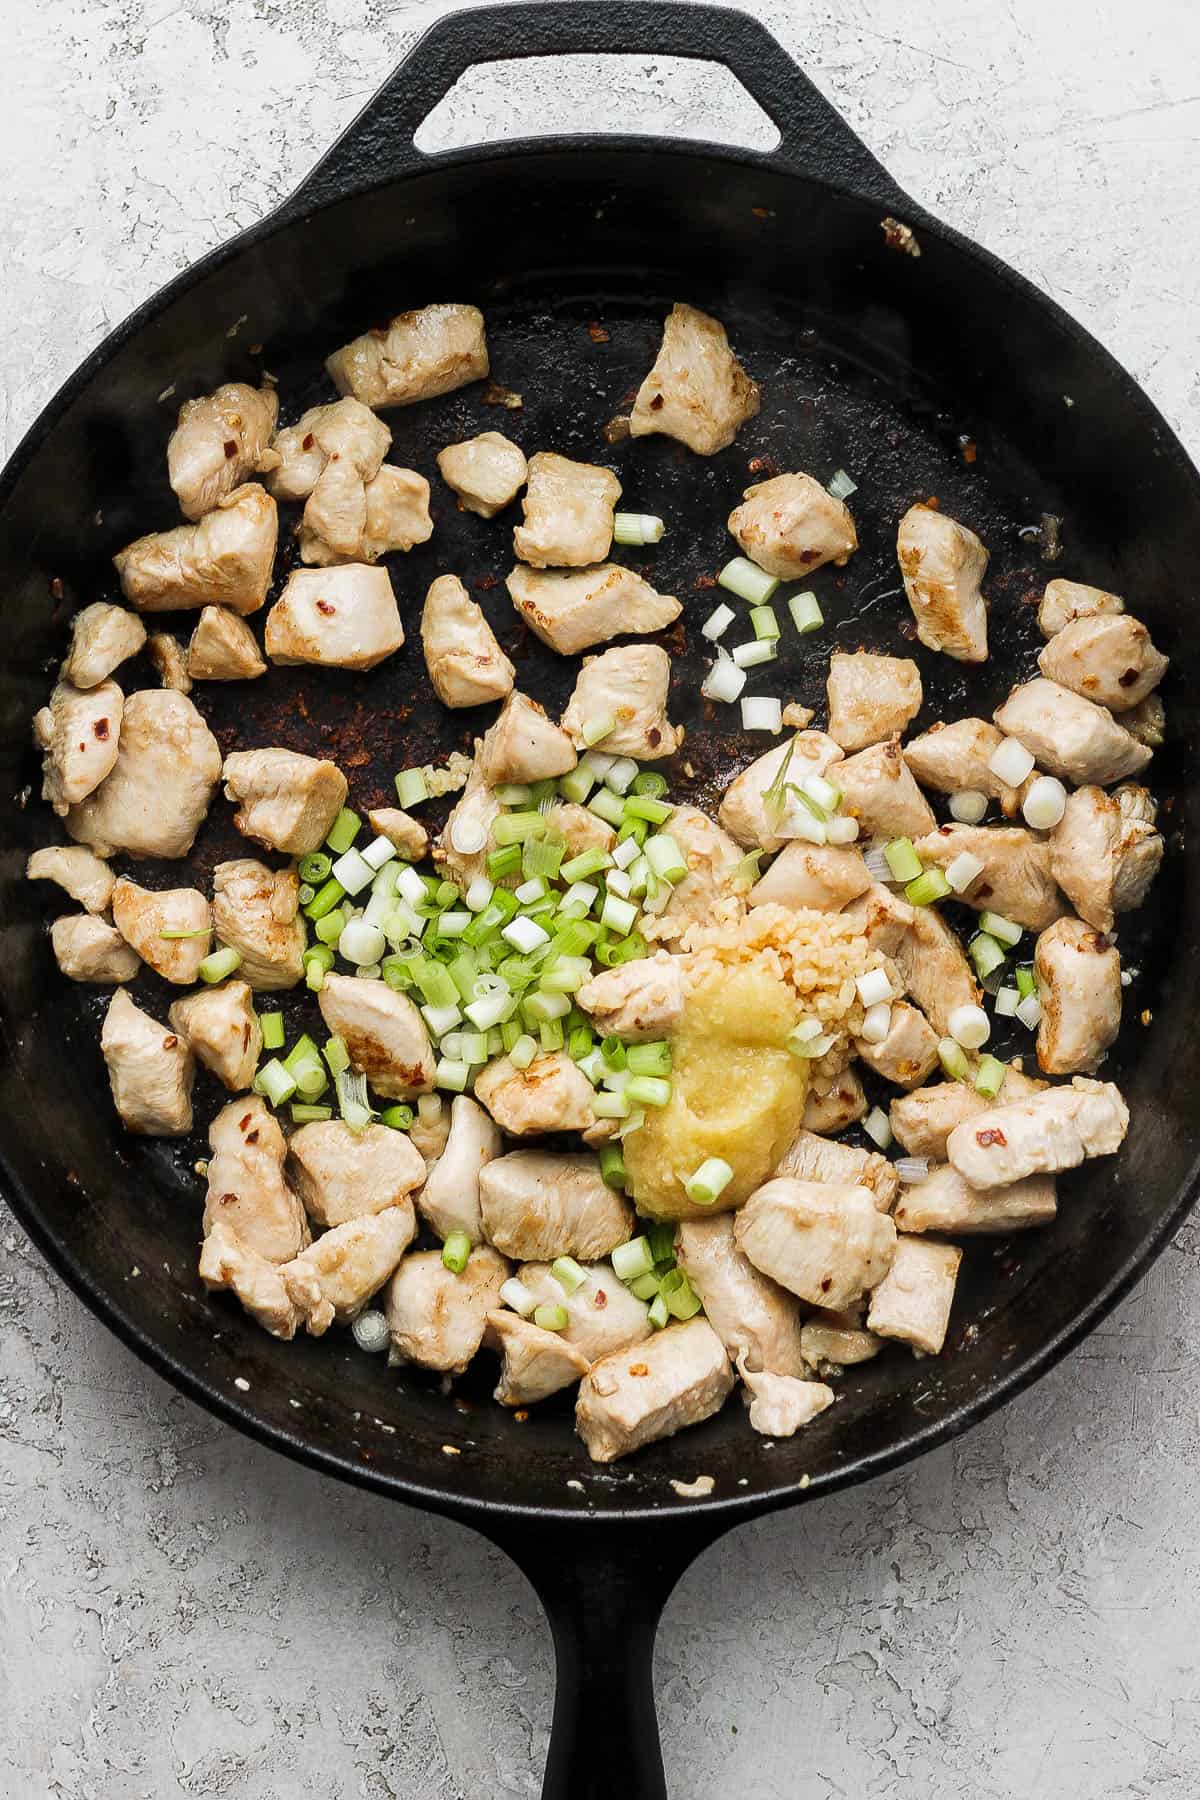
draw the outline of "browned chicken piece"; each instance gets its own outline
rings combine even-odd
[[[842,811],[858,819],[862,836],[903,837],[917,838],[934,829],[935,817],[906,763],[898,738],[865,749],[839,763],[833,781],[843,794]]]
[[[504,1254],[518,1261],[550,1261],[564,1255],[588,1263],[607,1256],[632,1235],[632,1211],[624,1198],[603,1180],[596,1156],[523,1149],[488,1161],[479,1174],[481,1216],[484,1238]]]
[[[970,1187],[953,1166],[946,1163],[934,1165],[922,1180],[905,1184],[893,1216],[902,1233],[947,1233],[971,1235],[1000,1234],[1051,1223],[1056,1215],[1056,1187],[1054,1175],[1035,1174],[1010,1186],[980,1191]]]
[[[538,1304],[560,1304],[567,1313],[568,1323],[557,1335],[590,1363],[651,1337],[648,1303],[638,1300],[605,1261],[588,1265],[585,1281],[568,1296],[546,1262],[524,1264],[518,1271],[519,1279]]]
[[[313,664],[362,671],[372,669],[404,645],[404,633],[388,570],[361,563],[347,563],[331,569],[294,569],[266,620],[265,647],[268,658],[280,664]]]
[[[226,607],[208,606],[203,609],[189,642],[187,654],[187,671],[192,680],[228,681],[254,679],[265,673],[267,666],[251,629],[244,619]]]
[[[108,911],[115,879],[109,865],[89,850],[80,846],[52,846],[33,852],[27,860],[25,872],[27,880],[52,880],[91,914],[101,914]]]
[[[682,804],[674,809],[668,825],[689,872],[674,888],[666,909],[666,916],[686,923],[701,922],[707,919],[715,902],[728,896],[732,877],[742,861],[742,848],[725,830],[698,808]]]
[[[534,634],[561,655],[572,655],[618,636],[651,633],[672,624],[683,610],[675,596],[660,594],[632,569],[608,563],[581,571],[535,570],[525,565],[516,566],[505,581],[514,605]]]
[[[575,767],[578,759],[570,738],[555,722],[548,718],[542,706],[515,688],[480,743],[476,755],[476,764],[482,780],[490,787],[511,783],[530,783],[564,774]]]
[[[1068,798],[1064,814],[1049,840],[1050,866],[1058,883],[1084,921],[1099,931],[1112,931],[1116,914],[1134,909],[1142,904],[1162,862],[1164,844],[1152,820],[1138,815],[1142,808],[1124,807],[1121,802],[1122,794],[1145,794],[1145,789],[1127,787],[1112,795],[1093,785],[1077,789]]]
[[[1158,803],[1151,791],[1140,784],[1125,782],[1114,789],[1111,798],[1118,804],[1122,817],[1128,821],[1155,827],[1158,815]]]
[[[251,1087],[263,1045],[262,1031],[254,1009],[250,987],[243,980],[231,980],[216,986],[203,988],[172,1003],[168,1019],[173,1030],[188,1042],[197,1060],[218,1078],[229,1092],[243,1093]]]
[[[488,519],[493,518],[515,499],[526,479],[527,465],[525,455],[517,445],[497,431],[487,431],[471,439],[448,446],[437,455],[438,466],[444,480],[458,496],[459,509]]]
[[[1000,780],[989,767],[990,759],[1003,741],[1002,733],[991,723],[978,718],[965,718],[955,721],[935,724],[926,732],[908,742],[903,749],[904,758],[916,779],[925,787],[947,795],[963,790],[973,790],[999,802],[1005,815],[1012,817],[1020,807],[1021,791]]]
[[[296,501],[309,499],[332,460],[343,465],[331,482],[330,505],[334,502],[337,486],[351,473],[361,485],[371,481],[379,472],[391,442],[391,430],[368,407],[352,397],[308,409],[294,425],[279,430],[272,444],[279,461],[267,483],[275,498]]]
[[[408,1132],[411,1142],[425,1160],[427,1167],[431,1167],[443,1152],[449,1135],[451,1110],[439,1095],[429,1094],[417,1103],[413,1123]]]
[[[340,394],[350,394],[371,408],[382,409],[432,399],[486,376],[490,370],[482,313],[474,306],[443,302],[395,316],[386,328],[370,330],[327,358],[326,368]]]
[[[304,564],[328,567],[350,563],[374,565],[382,556],[398,551],[405,552],[428,541],[434,530],[429,508],[429,483],[414,470],[384,464],[369,482],[345,482],[332,489],[330,474],[335,465],[331,461],[309,497],[299,533],[300,556]]]
[[[853,1069],[847,1068],[835,1076],[826,1078],[814,1077],[807,1096],[801,1122],[803,1130],[820,1136],[834,1136],[865,1116],[868,1109],[866,1097],[860,1080]]]
[[[150,635],[147,642],[149,657],[159,677],[162,686],[186,694],[190,692],[192,684],[184,651],[177,640],[170,633],[156,633]]]
[[[914,1351],[926,1355],[938,1355],[944,1345],[962,1253],[957,1247],[913,1237],[899,1237],[889,1273],[873,1291],[866,1324],[874,1335],[911,1345]]]
[[[70,979],[80,982],[107,984],[121,984],[133,980],[139,971],[140,963],[138,956],[114,925],[91,913],[63,915],[53,921],[50,931],[52,949],[60,971]]]
[[[733,1370],[720,1339],[706,1319],[699,1315],[689,1321],[673,1323],[646,1342],[600,1359],[582,1380],[576,1408],[576,1428],[594,1462],[607,1463],[718,1413],[734,1384]]]
[[[102,602],[96,602],[83,608],[73,619],[71,646],[61,671],[62,680],[81,690],[94,688],[112,674],[120,664],[139,653],[146,641],[145,627],[138,615],[122,607]]]
[[[526,492],[522,502],[524,523],[514,529],[514,553],[519,559],[535,567],[583,567],[603,561],[611,549],[614,507],[622,492],[619,480],[606,468],[572,460],[554,453],[538,452],[528,460]]]
[[[791,1177],[775,1177],[754,1192],[735,1216],[735,1238],[739,1248],[759,1270],[810,1304],[839,1308],[850,1304],[882,1279],[890,1265],[897,1237],[891,1218],[878,1210],[874,1193],[866,1187],[801,1181]]]
[[[1042,1010],[1037,1039],[1037,1056],[1040,1067],[1048,1074],[1094,1073],[1119,1031],[1122,1007],[1121,967],[1119,952],[1101,933],[1077,919],[1063,918],[1041,933],[1036,944],[1034,964]]]
[[[229,754],[222,769],[226,798],[238,804],[233,823],[242,834],[271,848],[300,857],[320,848],[347,798],[348,781],[335,764],[281,748],[266,748]]]
[[[151,1136],[183,1136],[191,1130],[194,1061],[188,1044],[137,1007],[124,987],[118,987],[107,1008],[100,1041],[116,1109],[129,1132]]]
[[[247,1247],[230,1227],[217,1222],[202,1243],[198,1271],[201,1281],[210,1290],[230,1289],[249,1314],[273,1336],[289,1341],[294,1338],[300,1317],[288,1294],[278,1266]]]
[[[393,1274],[417,1230],[412,1203],[405,1200],[382,1211],[353,1218],[327,1231],[279,1271],[286,1289],[310,1336],[322,1336],[333,1323],[349,1324]]]
[[[677,1262],[703,1303],[705,1315],[720,1338],[732,1362],[744,1358],[748,1369],[802,1377],[807,1371],[801,1347],[801,1319],[795,1298],[755,1268],[735,1243],[733,1214],[727,1213],[714,1218],[681,1222],[676,1230],[675,1251]]]
[[[794,801],[783,789],[788,782],[798,786],[808,777],[825,775],[833,763],[838,763],[837,785],[841,786],[842,750],[824,732],[811,730],[798,733],[791,739],[752,761],[728,786],[717,813],[720,824],[741,845],[771,852],[782,848],[788,840],[788,811]]]
[[[774,1172],[775,1176],[787,1176],[804,1181],[867,1187],[874,1193],[877,1208],[889,1212],[899,1189],[899,1180],[892,1163],[880,1154],[832,1141],[801,1128]]]
[[[752,1430],[771,1438],[789,1438],[833,1404],[836,1397],[833,1390],[824,1383],[749,1369],[744,1357],[738,1360],[738,1368],[750,1398],[748,1417]]]
[[[907,992],[941,1036],[948,1032],[950,1015],[958,1006],[979,1004],[980,990],[957,935],[932,906],[917,906],[908,932],[896,950],[895,961]]]
[[[885,956],[894,958],[913,924],[917,910],[900,895],[881,883],[875,883],[866,893],[843,908],[842,916],[853,921],[860,934],[865,937],[871,949],[880,951]]]
[[[611,648],[598,656],[585,658],[573,693],[562,718],[562,726],[579,750],[594,741],[608,754],[650,761],[674,755],[683,735],[670,722],[667,715],[671,660],[661,647],[643,643]],[[611,718],[613,727],[598,739],[592,733]]]
[[[1057,577],[1047,584],[1038,610],[1038,623],[1043,635],[1049,639],[1075,620],[1104,616],[1118,615],[1124,612],[1124,600],[1118,596],[1101,589]]]
[[[211,948],[212,917],[208,899],[195,888],[183,887],[150,892],[123,876],[115,884],[112,897],[113,920],[116,928],[141,959],[162,978],[176,985],[191,985],[198,979],[200,966]]]
[[[908,510],[898,528],[897,552],[905,589],[916,623],[918,639],[929,648],[961,661],[982,663],[987,657],[987,608],[980,589],[988,561],[988,552],[974,532],[941,512],[919,503]]]
[[[488,854],[493,847],[490,830],[502,809],[493,789],[486,782],[479,765],[480,740],[476,740],[476,757],[461,796],[449,815],[440,837],[432,849],[433,861],[443,876],[458,883],[465,890],[476,876],[486,874]]]
[[[827,684],[830,736],[847,752],[857,751],[903,732],[922,706],[923,692],[919,671],[912,660],[862,652],[850,655],[835,651],[831,654]]]
[[[752,907],[771,904],[793,908],[837,911],[872,888],[873,881],[861,852],[853,847],[818,846],[802,840],[795,840],[787,844],[749,893],[748,904]]]
[[[564,842],[567,860],[595,847],[610,852],[618,839],[616,831],[587,807],[573,802],[554,802],[546,815],[547,836]]]
[[[406,1134],[375,1123],[356,1131],[337,1119],[305,1124],[289,1138],[286,1173],[313,1224],[329,1229],[403,1204],[411,1210],[409,1198],[425,1179],[425,1163]]]
[[[663,951],[616,967],[602,970],[581,986],[576,995],[576,1005],[591,1015],[600,1036],[615,1035],[629,1041],[654,1040],[672,1033],[682,1016],[685,992],[684,969],[680,959]]]
[[[828,562],[843,566],[858,546],[854,520],[844,503],[827,492],[820,482],[806,473],[784,473],[744,489],[743,503],[729,515],[728,528],[745,554],[760,567],[783,580],[803,579]]]
[[[291,988],[304,978],[302,955],[306,944],[305,925],[299,914],[299,881],[296,869],[274,870],[255,860],[243,858],[218,863],[213,870],[213,926],[220,942],[240,952],[239,976],[255,991],[273,991]]]
[[[508,1262],[487,1245],[474,1248],[461,1275],[445,1268],[440,1250],[413,1253],[404,1258],[389,1285],[383,1305],[391,1333],[394,1359],[452,1374],[462,1374],[482,1344],[488,1315],[499,1306],[499,1291],[511,1271]]]
[[[208,395],[185,402],[179,411],[177,423],[167,445],[168,478],[186,519],[199,521],[252,474],[274,468],[275,456],[269,448],[279,408],[275,388],[265,385],[258,390],[244,383],[226,383]]]
[[[414,862],[420,861],[427,854],[429,841],[425,827],[408,813],[396,807],[385,807],[370,810],[367,816],[370,827],[377,835],[385,837],[404,859]]]
[[[38,711],[33,722],[34,743],[43,751],[43,796],[61,816],[92,794],[104,781],[117,762],[125,699],[119,686],[107,680],[84,692],[59,680],[52,692],[49,704]]]
[[[983,863],[983,870],[956,897],[970,907],[996,912],[1031,930],[1041,930],[1066,911],[1052,872],[1051,848],[1046,840],[1021,827],[946,824],[917,840],[914,846],[923,864],[945,870],[965,852]]]
[[[1139,773],[1150,762],[1152,751],[1127,732],[1109,710],[1042,676],[1013,689],[993,717],[1004,733],[1020,741],[1043,769],[1064,781],[1079,785],[1090,783],[1106,785]]]
[[[815,709],[794,702],[789,702],[782,709],[781,720],[784,727],[799,730],[807,729],[815,716]]]
[[[889,1117],[896,1140],[909,1155],[936,1160],[945,1160],[950,1133],[960,1124],[989,1109],[991,1103],[968,1082],[945,1081],[918,1089],[891,1102]],[[1001,1103],[1007,1104],[1026,1099],[1047,1087],[1045,1082],[1025,1076],[1010,1065],[1007,1069],[1001,1093]]]
[[[903,1000],[891,1004],[890,1024],[887,1034],[881,1041],[873,1042],[860,1038],[854,1040],[854,1053],[873,1072],[897,1086],[910,1090],[925,1080],[938,1064],[938,1037],[919,1010]]]
[[[581,1379],[590,1367],[588,1360],[563,1340],[561,1334],[543,1329],[512,1311],[500,1310],[487,1314],[487,1337],[501,1357],[501,1374],[493,1396],[502,1406],[519,1407],[534,1404]]]
[[[178,858],[187,855],[210,804],[221,770],[221,753],[215,738],[190,699],[173,691],[147,689],[132,694],[126,702],[121,723],[117,760],[106,780],[67,815],[67,831],[103,857],[122,850],[134,857]]]
[[[443,1241],[456,1231],[464,1231],[474,1244],[482,1240],[480,1177],[485,1167],[503,1154],[503,1138],[491,1118],[474,1099],[464,1094],[456,1096],[452,1104],[450,1130],[444,1149],[431,1169],[416,1202],[421,1215]]]
[[[849,1312],[815,1311],[802,1329],[802,1346],[809,1365],[819,1374],[841,1373],[845,1367],[854,1366],[873,1359],[884,1347],[884,1340],[863,1329],[858,1312],[853,1309]]]
[[[450,574],[437,577],[427,591],[421,621],[422,646],[431,683],[442,703],[452,708],[468,707],[504,698],[513,691],[515,667],[502,650],[480,607],[470,598],[462,581]]]
[[[1121,723],[1137,741],[1152,750],[1160,748],[1165,740],[1166,718],[1163,702],[1157,693],[1152,693],[1143,702],[1121,714]]]
[[[947,1158],[972,1187],[986,1189],[1005,1187],[1034,1174],[1055,1173],[1080,1165],[1087,1157],[1114,1154],[1123,1142],[1129,1121],[1128,1109],[1117,1086],[1076,1076],[1069,1086],[1053,1087],[1018,1102],[998,1103],[967,1119],[950,1133],[946,1148]]]
[[[407,1100],[434,1088],[435,1058],[426,1025],[417,1008],[408,997],[382,984],[329,972],[319,993],[320,1010],[330,1033],[342,1037],[354,1067],[365,1075],[374,1091],[385,1099]]]
[[[1083,618],[1068,623],[1048,642],[1038,657],[1041,674],[1118,714],[1139,704],[1162,681],[1169,660],[1157,650],[1144,624],[1127,614]]]
[[[272,578],[278,527],[276,503],[263,487],[252,483],[237,488],[197,523],[146,535],[129,544],[113,558],[125,598],[141,611],[183,610],[213,604],[225,605],[244,615],[262,607]]]
[[[660,433],[676,438],[700,455],[710,456],[731,445],[742,423],[759,412],[761,401],[759,388],[747,375],[731,352],[724,327],[714,318],[684,303],[676,303],[665,321],[662,342],[653,367],[640,386],[630,419],[632,436]]]
[[[224,1105],[209,1127],[210,1154],[204,1224],[206,1234],[219,1222],[234,1232],[244,1245],[273,1264],[286,1264],[310,1243],[310,1235],[301,1203],[283,1179],[287,1145],[276,1119],[261,1097],[244,1095]]]

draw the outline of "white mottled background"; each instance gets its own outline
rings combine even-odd
[[[552,1697],[548,1642],[533,1596],[513,1570],[469,1532],[323,1482],[223,1430],[145,1371],[60,1288],[0,1208],[0,1795],[5,1800],[304,1800],[416,1800],[537,1795]],[[737,1532],[699,1563],[670,1603],[656,1672],[673,1800],[1039,1800],[1194,1800],[1199,1788],[1200,1495],[1198,1229],[1189,1226],[1117,1317],[1030,1395],[959,1443],[888,1481]],[[837,5],[749,0],[913,194],[1028,273],[1092,328],[1140,378],[1195,452],[1200,446],[1197,273],[1200,262],[1200,11],[1183,0],[843,0]],[[163,280],[281,199],[442,5],[394,0],[0,0],[5,86],[0,135],[0,437],[9,447],[88,347]],[[430,128],[438,142],[563,124],[745,133],[736,94],[646,63],[596,68],[567,92],[541,67],[529,82],[480,77]]]

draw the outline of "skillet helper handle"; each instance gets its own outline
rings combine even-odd
[[[758,160],[846,189],[887,209],[913,207],[884,168],[759,20],[733,8],[666,0],[525,0],[517,4],[483,6],[448,15],[428,30],[281,210],[300,213],[359,189],[406,174],[431,160],[416,148],[413,138],[423,121],[465,72],[479,63],[568,54],[626,54],[679,57],[716,63],[729,69],[772,120],[782,136],[778,149]]]

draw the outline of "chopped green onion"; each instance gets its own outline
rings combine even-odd
[[[623,1092],[611,1092],[606,1090],[596,1092],[591,1100],[596,1118],[627,1119],[633,1110],[629,1101]]]
[[[629,961],[640,959],[648,955],[648,945],[640,932],[632,931],[623,941],[613,942],[597,942],[595,949],[595,959],[604,967],[617,967]]]
[[[619,827],[625,819],[625,803],[607,787],[601,787],[587,803],[589,810],[612,826]]]
[[[569,771],[559,779],[558,786],[563,797],[574,804],[584,804],[598,778],[586,755],[573,770]]]
[[[496,797],[503,805],[511,807],[527,807],[533,799],[532,785],[513,783],[500,784],[493,790]]]
[[[632,930],[636,921],[638,910],[635,904],[609,892],[604,901],[600,915],[600,923],[624,938]]]
[[[672,1055],[670,1042],[659,1040],[628,1045],[626,1052],[626,1066],[633,1075],[669,1075],[672,1070]]]
[[[309,884],[300,884],[297,889],[297,902],[301,908],[306,907],[315,897],[316,889]]]
[[[700,1164],[693,1174],[684,1184],[688,1198],[698,1205],[706,1206],[713,1205],[733,1177],[733,1169],[727,1161],[716,1157],[710,1157]]]
[[[395,1104],[384,1109],[380,1115],[381,1124],[395,1130],[406,1131],[414,1124],[415,1115],[412,1107],[405,1104]]]
[[[332,860],[326,853],[317,851],[307,854],[300,859],[298,866],[298,873],[301,880],[319,888],[329,877],[332,866]]]
[[[594,1034],[589,1026],[581,1025],[570,1029],[567,1041],[567,1052],[573,1061],[580,1062],[594,1050]]]
[[[293,1077],[278,1059],[272,1059],[260,1066],[253,1083],[254,1090],[267,1098],[273,1106],[278,1107],[290,1099],[297,1091],[297,1084]]]
[[[372,883],[374,871],[357,850],[351,848],[333,864],[333,875],[349,895],[355,896]]]
[[[610,1070],[617,1071],[625,1069],[627,1065],[627,1053],[625,1043],[616,1035],[609,1035],[603,1039],[600,1047],[603,1060]]]
[[[777,617],[772,607],[766,605],[752,608],[749,617],[757,639],[774,641],[780,637],[780,628]]]
[[[528,1024],[541,1024],[547,1021],[565,1017],[571,1010],[570,1001],[566,993],[556,992],[535,992],[527,997],[523,1004],[523,1011]]]
[[[1020,965],[1014,970],[1018,993],[1021,999],[1036,997],[1038,988],[1035,972],[1032,965]]]
[[[321,943],[332,946],[338,943],[349,922],[346,913],[340,908],[335,908],[317,921],[314,928],[316,936]]]
[[[343,808],[339,813],[326,837],[326,844],[337,856],[349,850],[358,834],[361,824],[361,818],[352,809]]]
[[[395,859],[398,853],[394,844],[386,836],[378,835],[361,851],[362,859],[378,873],[387,865]]]
[[[523,955],[528,955],[550,942],[550,935],[533,919],[520,915],[510,920],[501,930],[501,937]]]
[[[566,846],[556,839],[527,839],[522,848],[522,871],[527,879],[537,879],[552,880],[558,877]]]
[[[845,470],[838,468],[827,485],[827,490],[833,498],[843,501],[857,491],[858,485],[848,474]]]
[[[946,866],[945,872],[948,883],[955,893],[963,895],[984,870],[986,865],[982,859],[970,852],[964,851],[955,856]]]
[[[626,1170],[620,1145],[608,1144],[602,1147],[599,1154],[599,1160],[601,1177],[608,1186],[623,1191],[626,1179]]]
[[[668,833],[657,833],[646,840],[645,853],[649,866],[660,879],[675,885],[687,876],[688,868],[676,839]]]
[[[761,605],[770,599],[779,585],[779,579],[769,574],[751,560],[743,556],[737,556],[729,561],[722,569],[717,578],[719,584],[753,606]]]
[[[701,695],[706,699],[718,701],[725,704],[732,704],[740,695],[746,684],[747,674],[727,654],[721,654],[710,668],[701,685]]]
[[[322,1048],[326,1063],[335,1078],[350,1067],[350,1056],[344,1040],[338,1035],[330,1037]]]
[[[501,815],[492,824],[492,836],[496,844],[502,847],[518,845],[532,837],[543,837],[546,831],[546,818],[538,811],[521,811]]]
[[[807,635],[819,629],[824,623],[824,617],[815,594],[810,591],[791,596],[788,602],[788,608],[797,631],[801,635]]]
[[[988,1098],[995,1099],[999,1094],[1004,1083],[1007,1072],[1006,1064],[991,1055],[985,1055],[980,1061],[975,1078],[975,1088]]]
[[[663,519],[657,516],[623,512],[614,512],[612,534],[613,542],[627,546],[641,546],[658,543],[664,534],[665,526]]]
[[[615,794],[622,797],[631,789],[639,773],[637,761],[630,757],[615,757],[604,777],[605,785]]]
[[[190,929],[173,929],[169,928],[160,930],[158,934],[160,939],[168,941],[176,941],[191,940],[210,936],[211,926],[207,926]]]
[[[584,722],[581,734],[585,746],[590,747],[602,741],[615,731],[617,723],[615,714],[611,712],[605,714],[594,716]]]
[[[489,876],[497,882],[521,870],[522,857],[520,845],[515,843],[487,854],[487,868]]]
[[[522,1034],[517,1039],[509,1051],[509,1056],[514,1066],[520,1070],[528,1068],[538,1053],[539,1044],[531,1035]]]
[[[832,1047],[835,1039],[833,1034],[822,1033],[819,1021],[807,1020],[794,1027],[785,1041],[786,1047],[793,1055],[806,1060],[815,1060],[824,1056]]]
[[[465,1231],[455,1230],[447,1236],[442,1247],[442,1262],[445,1268],[456,1275],[465,1272],[472,1248],[471,1239]]]
[[[1017,987],[1001,986],[995,993],[995,1004],[994,1009],[998,1017],[1014,1017],[1022,997]]]
[[[365,1075],[347,1068],[334,1078],[341,1118],[348,1128],[355,1132],[364,1131],[375,1117],[369,1104]]]
[[[299,1125],[329,1121],[333,1115],[333,1110],[331,1106],[294,1102],[290,1110],[293,1123]]]
[[[888,1116],[876,1105],[868,1113],[863,1121],[863,1129],[880,1151],[887,1151],[893,1140],[893,1135]]]
[[[457,1093],[465,1092],[470,1076],[470,1067],[465,1060],[440,1057],[435,1068],[435,1086]]]
[[[1002,946],[988,933],[981,931],[972,936],[968,948],[969,957],[981,981],[1005,962],[1005,952]]]
[[[565,1329],[569,1322],[569,1315],[565,1307],[559,1304],[538,1304],[533,1311],[533,1323],[542,1329],[553,1332],[559,1332]]]
[[[943,1037],[938,1044],[938,1056],[944,1072],[951,1080],[966,1081],[970,1074],[970,1065],[964,1049],[953,1037]]]
[[[1038,1029],[1042,1016],[1042,1008],[1040,1000],[1036,993],[1021,1000],[1017,1007],[1015,1017],[1030,1030]]]
[[[649,1321],[654,1329],[662,1329],[669,1323],[670,1315],[669,1309],[663,1296],[660,1291],[649,1307],[648,1316]]]
[[[875,968],[858,977],[855,984],[860,1001],[867,1008],[880,1003],[890,1001],[894,996],[890,980],[885,969]]]
[[[629,1290],[635,1297],[644,1302],[653,1301],[659,1293],[660,1283],[659,1275],[650,1271],[631,1280],[628,1284]]]
[[[654,1261],[649,1242],[645,1235],[640,1235],[615,1248],[610,1256],[614,1272],[622,1282],[628,1283],[640,1276],[652,1272]]]
[[[644,1076],[633,1076],[624,1090],[627,1097],[632,1106],[651,1106],[657,1108],[664,1107],[670,1102],[672,1091],[672,1084],[670,1080]]]
[[[657,826],[665,824],[671,817],[675,809],[670,803],[647,794],[634,794],[625,800],[623,808],[623,818],[630,820],[645,820]]]
[[[741,671],[764,664],[777,658],[777,646],[775,640],[750,640],[733,647],[731,659],[735,667]]]
[[[905,883],[915,880],[923,873],[924,867],[916,851],[911,839],[902,837],[891,841],[884,846],[883,853],[893,880]]]
[[[545,1052],[561,1051],[565,1045],[565,1032],[561,1018],[541,1022],[539,1029],[540,1049]]]
[[[275,1050],[281,1048],[285,1041],[285,1028],[282,1014],[278,1012],[266,1012],[259,1015],[259,1021],[264,1049]]]
[[[572,1257],[563,1255],[551,1262],[550,1272],[569,1297],[587,1280],[587,1272]]]
[[[201,960],[198,969],[198,975],[203,982],[210,985],[218,983],[234,973],[242,963],[242,956],[235,948],[223,946]]]
[[[612,858],[609,853],[596,847],[584,851],[563,864],[559,872],[561,879],[569,884],[581,881],[612,866]]]
[[[515,1046],[521,1041],[524,1034],[522,1022],[515,1016],[502,1022],[500,1028],[501,1042],[504,1053],[510,1054]]]
[[[648,1231],[648,1235],[656,1266],[664,1264],[674,1265],[674,1248],[675,1226],[670,1223],[653,1224]]]
[[[429,790],[423,768],[409,768],[398,773],[395,778],[395,787],[400,807],[406,810],[429,798]]]
[[[500,1286],[497,1297],[522,1317],[529,1317],[534,1311],[537,1304],[535,1297],[525,1285],[516,1277],[511,1277]]]
[[[701,1310],[701,1301],[692,1288],[687,1276],[677,1269],[664,1276],[660,1284],[659,1299],[665,1300],[668,1311],[673,1318],[683,1321],[693,1317]]]
[[[1018,943],[1023,933],[1023,927],[1005,916],[985,910],[980,916],[980,927],[1007,948],[1012,948]]]
[[[944,898],[953,891],[943,872],[938,868],[928,868],[915,879],[908,882],[905,888],[905,895],[910,904],[925,906]]]
[[[710,614],[701,629],[703,635],[712,642],[717,641],[725,632],[737,616],[735,611],[723,602]]]

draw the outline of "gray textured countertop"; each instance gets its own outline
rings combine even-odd
[[[552,1700],[549,1642],[532,1594],[510,1566],[467,1531],[324,1482],[221,1428],[147,1372],[58,1285],[0,1207],[0,1793],[4,1800],[300,1800],[445,1800],[537,1795]],[[876,1485],[738,1531],[701,1559],[671,1601],[657,1651],[658,1689],[672,1799],[1031,1800],[1195,1800],[1200,1747],[1194,1647],[1200,1632],[1197,1227],[1190,1225],[1120,1312],[1057,1372],[963,1441]],[[1200,264],[1200,16],[1190,1],[848,0],[838,6],[750,0],[912,193],[1045,286],[1131,367],[1191,446],[1200,451],[1197,268]],[[0,0],[8,64],[1,201],[0,435],[6,450],[91,344],[162,281],[282,198],[441,4],[349,0]],[[700,130],[736,137],[746,114],[731,90],[645,64],[591,70],[582,104],[539,68],[530,82],[478,77],[430,129],[451,140],[541,122]]]

